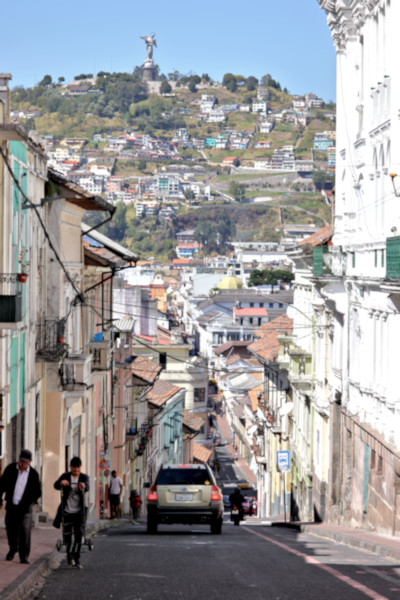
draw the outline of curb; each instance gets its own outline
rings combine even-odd
[[[30,567],[9,585],[0,592],[0,600],[26,600],[31,597],[30,594],[35,590],[39,590],[43,584],[42,580],[50,573],[58,568],[64,558],[64,554],[55,549],[37,559]],[[88,525],[86,533],[91,534],[106,528],[110,525],[108,521],[99,521]]]
[[[400,561],[400,548],[393,548],[385,544],[374,541],[361,538],[347,534],[321,528],[320,530],[307,525],[300,525],[300,531],[313,534],[314,535],[323,538],[328,538],[334,540],[335,542],[370,552],[371,553],[379,555],[386,558],[390,558],[396,561]]]
[[[321,538],[330,539],[338,543],[359,549],[388,558],[400,562],[400,539],[394,538],[399,544],[398,548],[392,547],[384,543],[384,540],[381,542],[373,540],[369,540],[362,537],[328,529],[325,529],[321,526],[316,527],[311,524],[305,524],[293,522],[270,521],[269,523],[262,523],[263,526],[278,527],[292,529],[301,532],[308,533]]]

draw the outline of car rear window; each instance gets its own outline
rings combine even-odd
[[[159,474],[156,484],[161,485],[183,484],[186,485],[211,485],[210,475],[206,469],[191,469],[174,468],[162,470]]]

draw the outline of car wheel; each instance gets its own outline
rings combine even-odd
[[[214,534],[221,534],[222,532],[222,517],[211,523],[211,533]]]
[[[157,533],[158,525],[157,521],[153,518],[148,517],[147,522],[147,533],[150,534],[155,534]]]

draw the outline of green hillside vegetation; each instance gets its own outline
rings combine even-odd
[[[153,256],[164,263],[175,258],[176,232],[186,229],[197,230],[197,238],[204,246],[199,256],[226,251],[232,239],[247,241],[265,241],[278,242],[282,234],[279,228],[284,223],[292,223],[315,224],[322,227],[330,221],[330,209],[317,193],[272,193],[268,192],[264,194],[277,198],[269,203],[263,204],[227,204],[204,206],[194,209],[183,206],[170,222],[162,222],[156,217],[136,218],[134,206],[127,207],[119,203],[117,207],[116,215],[111,222],[103,226],[100,231],[123,244],[142,258]],[[92,225],[101,221],[101,215],[95,214],[87,217],[87,222]],[[217,244],[216,230],[220,233],[220,245]]]
[[[226,123],[200,123],[198,117],[199,103],[202,92],[215,95],[219,104],[250,104],[256,97],[256,78],[229,74],[227,87],[215,85],[198,91],[178,86],[171,97],[149,95],[141,79],[141,68],[136,67],[133,74],[100,72],[94,79],[86,75],[77,75],[75,83],[89,86],[94,93],[70,97],[63,86],[64,78],[60,77],[56,84],[49,75],[45,76],[37,86],[30,88],[16,87],[12,92],[12,108],[18,110],[36,109],[42,111],[42,116],[22,122],[26,130],[35,129],[41,134],[50,133],[58,137],[85,137],[89,141],[95,133],[113,133],[129,128],[158,137],[171,138],[178,127],[187,127],[190,135],[194,137],[216,136],[226,126],[251,132],[255,130],[256,115],[244,112],[229,113]],[[280,84],[269,75],[263,77],[259,83],[268,86],[269,107],[274,111],[288,109],[292,107],[292,96],[280,88]],[[296,142],[299,135],[294,126],[277,124],[274,131],[267,137],[277,146]],[[298,145],[310,148],[312,127]],[[189,83],[191,78],[174,73],[168,75]],[[333,123],[323,121],[323,128],[333,128]],[[317,130],[322,128],[318,120]],[[232,78],[237,82],[233,85]]]
[[[143,257],[151,255],[166,261],[175,257],[176,232],[183,229],[199,229],[203,238],[203,253],[226,251],[225,245],[232,238],[253,241],[279,241],[281,234],[279,227],[284,223],[314,223],[322,226],[330,220],[330,209],[310,182],[283,184],[271,172],[256,176],[228,174],[228,167],[221,166],[223,159],[229,156],[237,156],[243,166],[252,166],[254,159],[270,157],[275,149],[285,145],[294,145],[296,158],[310,158],[315,131],[334,130],[335,124],[324,116],[333,106],[315,112],[315,117],[306,128],[277,121],[271,134],[261,134],[255,131],[258,117],[250,112],[229,112],[225,123],[206,123],[199,120],[199,107],[202,93],[216,95],[217,104],[251,104],[257,95],[257,83],[267,89],[269,108],[274,111],[292,110],[293,96],[268,74],[259,81],[253,76],[245,77],[228,73],[224,77],[223,84],[211,84],[206,89],[197,90],[200,81],[210,81],[208,76],[185,76],[176,72],[160,76],[162,80],[177,80],[180,85],[165,96],[149,94],[141,79],[141,68],[136,67],[132,74],[99,72],[96,76],[82,74],[74,78],[76,83],[89,86],[91,93],[77,96],[68,95],[62,76],[54,83],[50,76],[45,76],[37,86],[27,89],[19,86],[12,91],[11,105],[14,110],[41,110],[42,116],[21,122],[25,130],[35,129],[42,134],[53,134],[56,138],[79,137],[87,140],[86,150],[91,151],[98,161],[115,158],[114,174],[131,178],[132,183],[136,183],[138,177],[155,174],[162,166],[168,166],[172,161],[153,162],[120,158],[117,152],[101,153],[107,142],[92,142],[94,134],[112,135],[117,136],[130,130],[167,140],[175,136],[176,129],[186,127],[190,136],[198,138],[217,137],[224,127],[255,133],[247,150],[179,149],[183,160],[203,165],[212,176],[210,182],[215,196],[212,205],[191,207],[181,206],[171,221],[161,222],[157,217],[137,219],[134,206],[127,207],[120,205],[112,222],[103,227],[103,232]],[[234,187],[236,198],[241,201],[230,205],[219,192],[231,193]],[[254,149],[257,140],[270,140],[272,149]],[[250,204],[250,199],[269,195],[273,200],[260,204]],[[314,154],[314,158],[326,161],[326,154]],[[100,215],[88,217],[94,224]],[[218,222],[222,227],[216,238]],[[320,179],[326,175],[321,171]],[[218,248],[217,239],[222,243]]]

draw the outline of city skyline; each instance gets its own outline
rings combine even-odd
[[[260,78],[268,73],[292,94],[316,93],[326,101],[335,100],[335,53],[325,14],[315,0],[300,3],[296,0],[282,0],[278,4],[272,0],[254,0],[251,11],[244,11],[242,3],[237,0],[216,3],[204,0],[200,11],[189,11],[184,0],[175,0],[167,5],[160,0],[155,0],[151,3],[133,5],[125,0],[114,1],[112,14],[104,15],[106,6],[89,0],[83,4],[73,0],[68,4],[68,13],[46,0],[42,0],[40,12],[32,5],[25,6],[18,18],[18,34],[25,42],[17,45],[15,29],[11,27],[4,30],[4,47],[10,49],[8,55],[4,53],[0,71],[12,73],[11,87],[20,85],[30,87],[38,83],[48,73],[56,81],[63,76],[67,82],[82,73],[96,73],[100,71],[132,72],[134,67],[144,63],[145,53],[140,36],[154,32],[157,37],[158,48],[154,51],[154,61],[166,75],[175,70],[183,74],[196,73],[208,73],[213,80],[221,81],[225,72]],[[11,24],[16,17],[11,5],[7,4],[4,9],[4,20]]]

